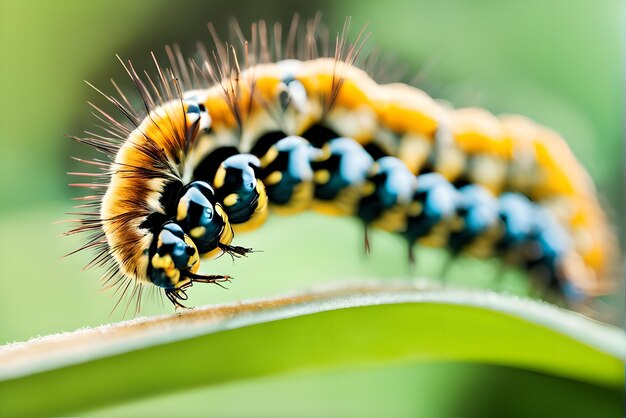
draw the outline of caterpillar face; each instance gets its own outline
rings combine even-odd
[[[248,255],[252,249],[234,245],[235,233],[261,227],[269,213],[290,214],[312,209],[325,214],[354,216],[365,226],[365,248],[369,250],[368,228],[380,228],[406,238],[411,259],[414,244],[447,248],[453,255],[464,253],[483,258],[495,256],[526,270],[534,280],[569,298],[605,292],[608,282],[604,277],[612,240],[589,177],[558,135],[519,116],[497,117],[482,109],[456,109],[440,104],[416,88],[401,84],[380,85],[354,66],[361,40],[349,46],[343,36],[328,57],[318,57],[317,42],[307,42],[298,54],[277,47],[254,56],[243,42],[243,56],[237,57],[237,48],[217,41],[214,59],[182,67],[183,57],[173,57],[170,71],[157,66],[157,78],[141,80],[130,63],[125,67],[143,99],[147,114],[133,108],[125,95],[105,97],[128,119],[125,123],[96,108],[107,125],[103,135],[77,139],[106,154],[112,162],[92,161],[103,172],[101,181],[90,188],[106,187],[104,193],[85,197],[89,205],[99,207],[96,220],[88,213],[70,233],[87,231],[94,234],[83,248],[97,247],[99,253],[91,264],[108,266],[104,281],[139,286],[157,285],[178,308],[193,282],[221,284],[228,276],[199,274],[200,262],[226,254],[236,257]],[[260,31],[252,36],[267,44],[266,34]],[[315,33],[308,31],[308,39],[317,39]]]
[[[180,226],[172,222],[168,222],[157,232],[149,253],[149,262],[147,274],[151,282],[157,286],[169,290],[178,289],[190,283],[190,279],[184,276],[186,272],[195,273],[199,267],[199,260],[198,251],[194,243],[189,236],[185,234]]]

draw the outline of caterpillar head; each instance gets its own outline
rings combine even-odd
[[[155,236],[149,252],[149,261],[147,275],[150,281],[155,285],[164,289],[167,297],[178,308],[186,308],[179,300],[187,300],[186,289],[192,286],[194,282],[222,284],[219,283],[230,281],[230,276],[210,275],[201,275],[196,273],[200,265],[199,253],[193,241],[177,223],[171,221],[164,224],[160,230]]]
[[[167,222],[155,236],[149,254],[149,261],[147,275],[152,283],[164,289],[179,289],[188,284],[192,280],[185,274],[198,272],[199,264],[199,256],[197,248],[189,236],[185,234],[181,227],[177,224],[173,222]]]

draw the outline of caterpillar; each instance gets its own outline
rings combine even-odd
[[[66,234],[85,233],[89,239],[77,250],[94,249],[97,253],[88,266],[104,267],[104,286],[132,289],[131,297],[140,300],[144,286],[158,286],[177,309],[181,308],[193,283],[212,283],[222,286],[230,276],[199,273],[200,262],[227,254],[235,258],[248,255],[252,249],[232,244],[236,233],[261,227],[270,212],[287,215],[311,209],[324,214],[356,217],[364,226],[364,247],[369,251],[368,229],[379,228],[405,237],[410,261],[416,244],[447,248],[453,255],[468,254],[483,258],[496,256],[527,271],[533,281],[572,302],[607,292],[612,287],[607,272],[614,243],[590,177],[557,133],[516,114],[497,116],[478,108],[456,109],[435,100],[416,87],[400,83],[380,84],[358,66],[357,59],[368,37],[364,27],[353,42],[348,41],[349,20],[331,45],[316,18],[302,32],[295,17],[285,37],[279,23],[270,30],[264,21],[253,24],[249,42],[236,25],[237,41],[224,43],[209,24],[216,50],[199,49],[199,58],[185,59],[178,46],[166,48],[170,66],[164,68],[152,53],[157,75],[139,75],[131,62],[120,61],[142,99],[143,108],[135,107],[114,81],[115,94],[107,94],[96,88],[120,113],[119,119],[92,104],[103,131],[72,138],[103,153],[107,159],[75,159],[98,169],[96,173],[79,173],[95,180],[77,185],[91,190],[79,206],[77,225]]]

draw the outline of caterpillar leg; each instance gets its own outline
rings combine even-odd
[[[229,255],[234,259],[235,258],[246,257],[248,253],[256,252],[251,248],[239,246],[226,245],[222,244],[218,244],[218,247],[225,253]]]
[[[371,249],[369,237],[369,229],[367,225],[364,225],[364,251],[366,255],[370,253],[371,251]]]
[[[165,294],[170,301],[174,306],[176,310],[181,309],[189,309],[188,307],[182,304],[179,300],[187,300],[187,294],[181,289],[166,289]]]
[[[202,275],[190,272],[183,272],[184,276],[190,278],[191,282],[188,287],[183,288],[191,287],[194,282],[201,283],[210,283],[215,284],[223,288],[225,288],[221,283],[228,283],[232,281],[232,277],[227,275]]]
[[[416,259],[414,253],[414,246],[413,244],[409,244],[407,247],[408,252],[407,250],[408,261],[410,268],[413,268],[416,264]]]
[[[181,271],[181,276],[182,276],[190,280],[179,288],[171,289],[165,289],[165,294],[172,304],[174,305],[175,309],[190,309],[179,301],[185,301],[189,298],[186,292],[188,288],[192,287],[194,282],[203,283],[210,283],[215,284],[223,288],[225,288],[222,283],[231,281],[232,277],[225,275],[202,275],[193,273],[189,271]]]

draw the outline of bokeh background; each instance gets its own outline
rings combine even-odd
[[[190,55],[197,40],[209,41],[206,23],[211,20],[221,34],[228,34],[228,20],[235,16],[244,28],[257,19],[288,23],[295,11],[309,19],[319,10],[332,33],[340,29],[346,16],[352,16],[353,34],[368,21],[372,36],[368,44],[378,46],[406,69],[406,77],[434,96],[451,101],[456,107],[478,105],[497,113],[521,113],[561,132],[595,180],[617,234],[622,237],[624,205],[623,93],[624,89],[624,6],[619,0],[531,0],[527,1],[467,0],[428,1],[424,0],[262,1],[166,1],[162,0],[106,1],[0,1],[0,197],[0,343],[25,340],[32,337],[110,322],[124,317],[124,307],[110,314],[116,299],[112,292],[98,293],[100,271],[79,271],[90,260],[87,253],[61,259],[62,255],[79,246],[79,239],[58,237],[67,227],[53,222],[69,218],[70,198],[81,194],[66,185],[73,181],[65,172],[79,169],[69,156],[91,156],[93,152],[63,137],[88,129],[95,123],[85,102],[105,103],[83,80],[111,92],[109,77],[130,90],[130,83],[113,54],[133,60],[137,68],[150,68],[149,50],[164,58],[163,45],[176,42]],[[365,370],[337,370],[321,374],[314,372],[246,382],[145,401],[99,412],[103,415],[169,415],[173,413],[229,415],[382,415],[440,415],[466,413],[486,414],[491,404],[523,413],[524,403],[514,392],[517,384],[533,377],[528,372],[508,371],[507,390],[497,390],[505,374],[500,368],[444,364]],[[437,251],[420,250],[416,271],[407,269],[402,241],[386,234],[373,234],[374,254],[363,258],[361,229],[355,222],[307,214],[290,218],[273,219],[259,232],[239,237],[237,243],[263,250],[233,264],[228,258],[205,264],[204,270],[236,276],[229,290],[199,286],[191,292],[190,305],[196,305],[274,295],[340,279],[421,276],[436,277],[445,257]],[[494,263],[461,260],[452,268],[450,281],[489,287]],[[145,315],[171,312],[171,307],[157,299],[143,301]],[[515,272],[509,273],[510,291],[524,291]],[[621,295],[608,300],[617,313],[624,308]]]

